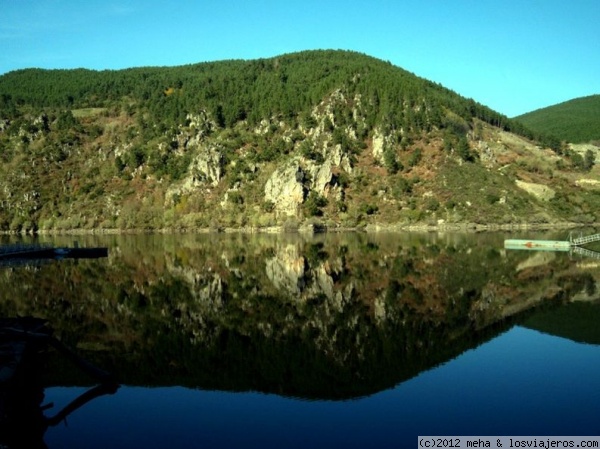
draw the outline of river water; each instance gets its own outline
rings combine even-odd
[[[596,435],[600,434],[600,260],[562,252],[513,251],[503,248],[504,238],[566,239],[559,233],[522,233],[449,234],[427,233],[380,234],[347,233],[310,236],[229,234],[41,237],[39,242],[57,246],[108,247],[108,258],[53,261],[0,266],[0,313],[4,316],[37,316],[47,319],[58,339],[94,365],[111,372],[119,382],[117,390],[94,389],[98,382],[57,352],[47,351],[42,369],[24,394],[35,398],[19,419],[31,430],[24,434],[0,426],[0,442],[21,438],[48,448],[347,447],[416,447],[417,435]]]

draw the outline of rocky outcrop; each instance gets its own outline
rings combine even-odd
[[[555,191],[546,185],[527,182],[517,180],[516,183],[517,186],[540,200],[544,201],[548,201],[555,197]]]
[[[203,146],[198,152],[192,161],[188,170],[188,174],[182,183],[172,184],[167,190],[165,197],[165,207],[169,207],[173,205],[173,198],[177,195],[188,194],[204,186],[217,186],[224,174],[223,166],[224,164],[224,158],[220,148],[216,146]]]
[[[373,156],[376,160],[383,161],[384,146],[385,140],[383,135],[378,132],[375,132],[372,141],[372,152]]]
[[[372,152],[373,158],[381,163],[385,162],[384,161],[384,154],[387,148],[391,147],[391,136],[382,134],[382,130],[376,129],[373,136],[372,143]]]
[[[189,171],[192,177],[192,181],[196,185],[204,183],[208,183],[216,186],[223,177],[223,170],[224,158],[221,149],[216,146],[206,146],[200,148],[198,153],[190,165]]]
[[[336,184],[336,175],[334,171],[334,165],[329,158],[321,163],[308,160],[295,159],[274,171],[265,186],[265,201],[270,202],[274,205],[276,216],[297,216],[308,192],[314,192],[320,196],[329,197],[334,195],[337,200],[343,197],[342,188]],[[350,170],[349,161],[346,156],[340,156],[339,161]]]
[[[332,197],[337,201],[342,199],[344,195],[341,186],[338,185],[336,175],[334,174],[333,167],[330,161],[326,160],[323,164],[316,164],[310,161],[306,164],[306,171],[308,175],[309,182],[307,183],[310,191],[313,191],[319,195],[328,198]]]
[[[188,114],[186,117],[187,128],[180,127],[182,128],[176,139],[178,144],[178,147],[187,149],[198,148],[207,137],[210,136],[217,127],[216,123],[212,120],[206,111],[201,111],[196,114]]]
[[[352,166],[349,154],[343,151],[341,145],[337,144],[330,148],[327,148],[325,152],[325,160],[329,162],[333,166],[339,167],[348,173],[352,173]]]
[[[296,216],[299,211],[299,206],[303,203],[305,196],[304,180],[306,175],[300,164],[298,159],[294,159],[288,163],[275,170],[265,185],[265,201],[273,203],[276,214],[280,216]]]
[[[195,134],[202,137],[211,134],[216,127],[216,123],[211,119],[209,115],[206,111],[202,110],[196,114],[187,114],[186,119],[189,128],[195,130]]]
[[[307,172],[309,173],[311,181],[310,184],[311,190],[313,190],[317,193],[321,195],[323,194],[326,188],[331,182],[333,177],[332,166],[330,162],[327,160],[322,164],[318,164],[312,163],[307,166]]]
[[[44,113],[34,119],[33,124],[37,129],[43,131],[43,132],[47,132],[50,130],[49,125],[49,117]]]

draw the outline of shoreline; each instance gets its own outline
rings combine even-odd
[[[600,226],[600,223],[576,223],[572,222],[552,223],[526,223],[500,224],[495,223],[483,224],[465,222],[467,223],[445,223],[432,225],[426,223],[404,224],[375,223],[364,226],[348,227],[329,227],[323,224],[314,223],[304,224],[294,227],[288,227],[284,225],[264,227],[243,227],[171,228],[149,229],[136,228],[128,229],[109,228],[89,229],[70,229],[62,230],[48,229],[32,231],[0,231],[0,235],[18,235],[25,236],[48,235],[104,235],[169,234],[197,234],[220,233],[269,234],[300,233],[305,234],[348,232],[378,233],[383,232],[477,232],[549,230],[556,229],[569,229]]]

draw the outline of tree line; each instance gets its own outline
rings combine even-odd
[[[348,99],[359,98],[367,110],[367,133],[376,125],[417,133],[447,126],[448,110],[469,122],[474,118],[530,138],[540,138],[520,124],[471,99],[464,98],[450,90],[383,61],[358,53],[346,51],[306,51],[268,59],[223,61],[172,67],[150,67],[97,71],[83,69],[61,70],[28,69],[11,72],[0,77],[0,118],[15,118],[25,109],[32,111],[48,108],[69,109],[113,106],[124,101],[136,111],[149,113],[153,122],[167,128],[184,122],[187,114],[202,109],[209,111],[221,127],[230,127],[243,120],[253,125],[272,117],[296,123],[333,90],[342,87]]]

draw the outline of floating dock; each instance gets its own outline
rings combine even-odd
[[[576,237],[575,239],[571,234],[568,241],[545,240],[507,239],[504,243],[504,248],[509,249],[547,251],[563,251],[567,252],[576,249],[585,250],[580,246],[590,243],[600,241],[600,234],[595,234],[593,235]]]
[[[572,247],[571,241],[561,241],[539,240],[510,239],[509,239],[504,241],[504,247],[507,249],[538,250],[545,251],[570,251]]]

